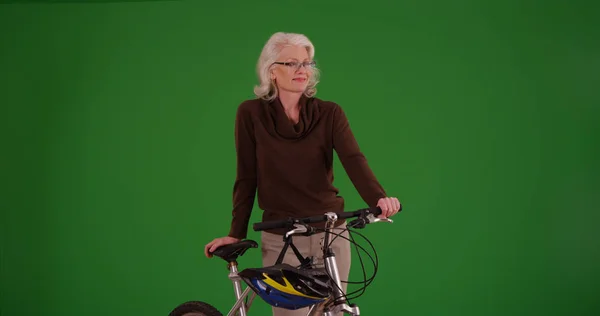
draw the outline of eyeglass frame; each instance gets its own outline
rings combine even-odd
[[[288,69],[294,69],[294,68],[291,68],[293,64],[298,64],[295,68],[295,72],[296,70],[297,72],[300,68],[300,67],[304,66],[305,69],[313,69],[316,67],[316,63],[313,59],[313,61],[309,61],[301,62],[297,61],[281,62],[273,62],[273,64],[277,64],[286,66],[287,67],[291,67]]]

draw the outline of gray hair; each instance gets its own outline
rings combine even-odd
[[[271,67],[276,60],[283,49],[288,46],[301,46],[305,47],[311,60],[314,58],[315,52],[314,45],[305,35],[293,33],[277,32],[271,36],[263,48],[257,64],[256,70],[260,84],[254,87],[254,94],[259,98],[270,101],[277,97],[277,89],[274,82],[271,80],[270,71]],[[317,90],[316,86],[319,81],[320,70],[314,68],[308,82],[307,88],[304,92],[305,96],[310,97],[314,96]]]

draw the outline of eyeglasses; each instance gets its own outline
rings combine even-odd
[[[278,64],[283,65],[287,67],[291,70],[298,71],[302,65],[305,69],[310,70],[314,69],[316,66],[316,62],[314,61],[296,62],[298,61],[291,61],[289,62],[275,62],[272,64]]]

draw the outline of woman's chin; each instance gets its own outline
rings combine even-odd
[[[295,86],[287,87],[286,88],[282,90],[284,90],[291,93],[301,93],[305,91],[306,89],[306,85],[293,85]]]

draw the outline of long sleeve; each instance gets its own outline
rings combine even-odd
[[[346,116],[342,108],[337,106],[334,114],[333,131],[333,146],[337,153],[340,160],[350,179],[362,198],[369,207],[375,207],[380,198],[386,197],[386,193],[380,184],[369,166],[365,157],[361,151],[351,129]]]
[[[257,185],[256,156],[256,144],[253,125],[247,103],[242,103],[238,108],[236,115],[235,126],[235,141],[237,165],[236,178],[233,188],[233,205],[231,226],[229,236],[242,239],[246,239],[249,221],[254,203]]]

